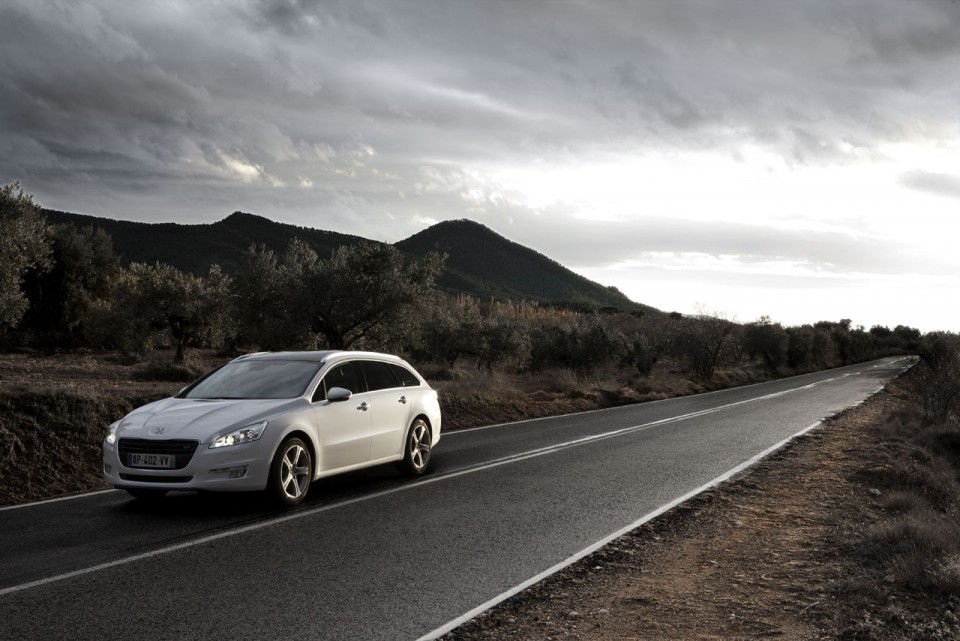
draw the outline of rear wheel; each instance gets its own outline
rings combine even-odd
[[[412,476],[419,476],[426,470],[430,460],[432,441],[431,431],[427,423],[422,419],[417,419],[411,426],[406,441],[404,458],[401,463],[402,470]]]
[[[277,502],[285,506],[294,506],[303,501],[309,489],[313,473],[313,466],[310,452],[306,444],[300,438],[292,437],[285,440],[278,449],[271,465],[268,487],[268,491]]]
[[[140,500],[156,500],[161,498],[167,494],[168,490],[163,489],[143,488],[126,488],[126,491],[134,498]]]

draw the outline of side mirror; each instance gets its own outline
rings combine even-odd
[[[332,387],[327,394],[327,400],[331,402],[338,402],[345,401],[351,398],[352,392],[344,388],[338,387]]]

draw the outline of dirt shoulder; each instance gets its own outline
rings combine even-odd
[[[872,432],[904,401],[883,392],[857,408],[848,411],[784,448],[739,478],[704,493],[634,531],[446,635],[448,641],[536,639],[574,639],[584,641],[632,639],[694,640],[775,638],[790,639],[959,639],[960,629],[953,611],[960,602],[921,593],[865,565],[851,548],[869,525],[884,517],[884,491],[872,486],[862,471],[884,463],[885,450]]]

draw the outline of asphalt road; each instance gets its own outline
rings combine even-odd
[[[289,513],[270,509],[257,496],[172,494],[157,505],[142,505],[116,490],[0,511],[0,636],[2,640],[65,639],[225,639],[412,640],[437,634],[463,616],[579,556],[597,544],[734,470],[830,415],[861,401],[909,366],[908,360],[888,359],[778,381],[680,399],[444,434],[427,475],[413,482],[404,479],[390,466],[320,481],[302,506]]]

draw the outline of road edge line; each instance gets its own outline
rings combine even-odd
[[[66,496],[62,496],[25,503],[6,506],[0,506],[0,512],[23,508],[32,507],[45,504],[83,498],[105,493],[116,492],[116,489],[105,489],[89,492],[85,492]]]

